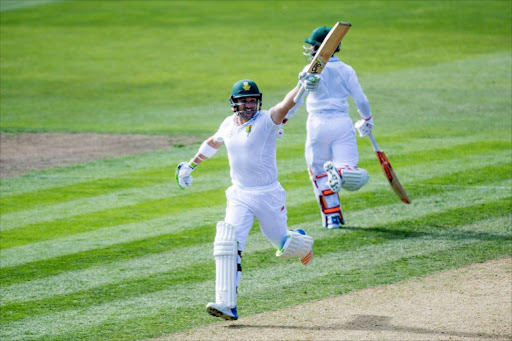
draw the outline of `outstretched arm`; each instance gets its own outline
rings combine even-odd
[[[211,157],[216,153],[218,149],[223,143],[221,140],[217,139],[213,136],[211,136],[203,142],[195,156],[188,162],[182,162],[177,166],[176,173],[176,180],[178,184],[182,189],[191,185],[193,178],[191,175],[192,171],[203,161]]]
[[[215,137],[211,136],[203,142],[203,143],[194,157],[194,158],[191,159],[189,163],[195,164],[194,168],[201,163],[201,162],[214,155],[223,143],[224,142],[220,142],[216,141]]]

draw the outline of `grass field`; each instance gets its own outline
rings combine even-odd
[[[241,317],[475,263],[511,255],[512,163],[512,57],[511,53],[512,7],[511,1],[364,1],[324,2],[280,1],[276,2],[186,1],[84,1],[2,2],[0,9],[0,128],[2,132],[79,132],[165,134],[188,134],[206,139],[229,113],[227,100],[232,84],[240,78],[254,78],[264,94],[264,108],[278,102],[293,85],[305,62],[301,53],[302,40],[317,26],[348,20],[353,26],[344,41],[340,58],[353,66],[370,101],[376,125],[375,134],[412,199],[412,205],[401,204],[384,179],[368,140],[359,138],[360,166],[369,170],[371,180],[361,191],[341,194],[347,227],[339,231],[326,231],[320,226],[319,212],[304,165],[305,113],[304,108],[288,123],[278,147],[279,180],[286,190],[290,229],[301,227],[315,238],[315,262],[306,269],[298,261],[277,259],[256,225],[245,250],[238,309]],[[130,340],[148,338],[214,322],[203,306],[214,297],[215,268],[212,252],[215,223],[223,218],[225,203],[224,191],[230,184],[228,165],[224,149],[196,170],[194,186],[181,191],[174,182],[174,166],[194,155],[198,145],[176,146],[169,150],[117,158],[37,172],[1,180],[0,290],[1,296],[0,337],[4,340]],[[357,119],[354,105],[350,114]]]

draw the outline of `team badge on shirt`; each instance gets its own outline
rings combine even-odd
[[[252,127],[253,126],[249,124],[249,125],[246,126],[246,130],[247,136],[251,131]]]

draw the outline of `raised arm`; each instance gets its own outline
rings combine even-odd
[[[308,91],[317,91],[320,79],[319,75],[301,72],[299,75],[299,82],[297,86],[289,92],[287,94],[282,101],[274,106],[271,110],[271,118],[275,124],[281,124],[286,115],[296,104],[294,99],[298,92],[300,87],[305,89]],[[297,99],[297,103],[300,102],[301,96]]]
[[[299,89],[300,88],[296,87],[289,92],[287,94],[281,102],[272,107],[271,112],[271,117],[273,121],[276,125],[281,124],[286,115],[290,109],[294,107],[296,103],[293,100]]]

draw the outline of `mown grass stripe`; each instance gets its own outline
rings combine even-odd
[[[353,200],[348,204],[347,223],[352,226],[354,221],[359,221],[359,225],[367,221],[379,220],[386,216],[387,221],[400,220],[417,214],[422,215],[431,212],[438,212],[450,207],[456,207],[462,204],[459,198],[463,197],[475,203],[506,196],[509,192],[507,190],[497,191],[491,188],[484,190],[467,188],[459,191],[446,191],[434,197],[427,196],[431,194],[425,191],[421,194],[426,196],[422,199],[418,198],[412,206],[405,206],[401,204],[393,204],[395,198],[387,192],[383,192],[388,201],[386,206],[386,199],[380,198],[375,192],[367,193],[361,193],[364,199],[359,201]],[[46,276],[56,272],[67,271],[81,263],[81,267],[96,264],[96,262],[107,261],[98,255],[116,249],[115,245],[104,250],[100,247],[97,256],[94,252],[88,257],[86,250],[70,256],[59,256],[49,261],[35,261],[20,267],[5,267],[0,274],[3,284],[22,281],[27,276],[33,280],[33,276]],[[305,204],[294,206],[288,206],[289,214],[289,224],[309,228],[303,224],[310,221],[313,226],[318,226],[318,210],[316,202],[309,200],[307,196],[301,195],[299,190],[296,196],[303,199]],[[151,225],[137,225],[127,226],[119,230],[120,233],[131,230],[137,231],[137,236],[143,236],[158,228]],[[14,248],[12,254],[8,248],[0,253],[2,264],[16,264],[18,254]],[[30,255],[31,247],[27,246],[25,260],[31,260]],[[51,249],[46,252],[44,247],[41,252],[46,253],[45,258],[52,257]],[[164,234],[167,230],[164,223],[157,235]],[[211,227],[217,221],[221,212],[217,212],[217,218],[211,220]],[[113,230],[112,237],[112,242],[116,242],[117,233]],[[75,253],[74,249],[68,249],[66,253]],[[386,185],[384,191],[389,191]],[[74,243],[71,239],[69,246]],[[188,228],[186,223],[183,228]],[[180,221],[179,216],[176,221]],[[133,245],[137,245],[136,240]],[[53,244],[49,244],[50,249]]]
[[[148,186],[166,184],[175,184],[173,167],[170,163],[164,167],[159,168],[143,169],[136,172],[127,173],[113,177],[102,178],[59,187],[55,187],[27,192],[21,194],[1,197],[0,202],[2,214],[24,210],[39,206],[54,204],[79,199],[84,199],[128,189],[141,189]],[[211,169],[218,169],[223,166],[228,167],[227,159],[223,158],[216,158],[208,161]],[[179,189],[175,185],[175,189]]]
[[[167,195],[168,191],[161,191],[158,193],[152,193],[156,188],[151,188],[135,198],[128,195],[126,199],[116,200],[108,200],[112,197],[102,198],[95,197],[90,204],[88,201],[78,203],[87,208],[83,209],[64,209],[74,203],[71,202],[63,206],[55,205],[48,208],[34,211],[26,211],[12,214],[2,215],[2,229],[5,231],[13,228],[21,224],[26,224],[32,221],[37,221],[42,222],[54,219],[51,215],[52,210],[56,212],[56,217],[62,217],[71,216],[91,210],[95,212],[101,211],[103,205],[95,205],[103,200],[107,202],[107,207],[118,207],[127,203],[144,201],[145,198],[158,197],[162,196],[167,197],[171,197],[175,195],[184,195],[184,191],[172,191]],[[293,180],[304,179],[303,184],[308,181],[306,176],[300,177],[295,173],[282,175],[282,183],[289,189],[289,182],[294,183]],[[477,162],[480,166],[486,162],[478,158],[472,158],[466,162]],[[373,171],[379,172],[378,166],[373,161]],[[208,180],[206,188],[207,189],[212,187],[207,185],[213,182]],[[117,192],[122,197],[125,193],[121,192]],[[404,167],[399,170],[408,171]],[[41,217],[44,213],[50,215]],[[186,194],[191,193],[188,190]],[[296,185],[299,182],[295,181]]]
[[[301,197],[299,196],[293,195],[293,197]],[[363,190],[361,193],[362,193],[365,191]],[[421,190],[424,191],[424,189]],[[392,197],[391,195],[390,197]],[[128,226],[127,228],[129,228]],[[345,196],[345,193],[344,194]],[[350,196],[350,193],[349,194]],[[5,255],[5,252],[4,253]]]
[[[106,178],[98,180],[84,182],[80,184],[54,188],[46,190],[42,190],[1,198],[0,203],[2,207],[1,211],[3,215],[22,210],[27,210],[34,207],[52,205],[62,202],[72,201],[78,199],[84,199],[113,192],[114,193],[126,189],[138,189],[167,182],[171,179],[168,169],[164,175],[164,168],[134,174],[126,174],[126,176],[114,178]]]
[[[198,243],[192,248],[184,235],[178,236],[176,243],[169,248],[167,239],[154,248],[137,252],[140,248],[134,250],[130,248],[123,255],[131,254],[130,261],[114,263],[109,266],[105,260],[101,263],[103,269],[92,268],[86,271],[69,273],[37,281],[32,281],[3,288],[4,298],[2,305],[8,304],[2,309],[8,313],[3,319],[8,320],[10,316],[18,316],[23,311],[21,302],[36,300],[36,302],[26,304],[27,307],[66,305],[62,302],[85,302],[94,301],[96,296],[103,296],[104,287],[111,287],[109,297],[113,298],[118,286],[125,287],[135,285],[150,290],[153,281],[177,284],[182,278],[188,278],[194,273],[202,273],[208,271],[202,267],[211,267],[212,257],[211,243],[215,231],[205,233],[198,231],[191,238]],[[510,197],[499,201],[448,210],[439,214],[435,213],[419,218],[415,218],[389,223],[382,227],[378,221],[368,227],[347,227],[344,234],[332,233],[315,233],[315,257],[368,245],[374,245],[389,240],[426,237],[459,240],[469,239],[482,240],[512,240],[505,232],[493,232],[495,229],[484,226],[499,226],[504,225],[503,221],[510,220],[510,215],[505,208],[510,204]],[[244,268],[262,268],[283,261],[276,258],[269,259],[269,244],[260,237],[259,242],[254,244],[250,251],[246,252],[246,259],[250,261],[244,263]],[[471,231],[461,230],[457,227],[475,224],[479,226]],[[140,259],[131,259],[148,254],[157,254],[153,257],[147,257]],[[148,281],[140,285],[141,277]],[[49,293],[48,288],[59,288]],[[91,296],[89,300],[84,299],[85,295]],[[439,223],[449,221],[451,225]],[[80,298],[73,298],[76,293]],[[486,228],[491,232],[483,232]],[[17,307],[12,309],[9,305]],[[46,303],[42,302],[43,297]]]
[[[48,205],[80,198],[86,198],[111,192],[126,189],[143,187],[156,184],[174,182],[174,172],[176,164],[183,159],[175,157],[190,158],[195,152],[197,147],[193,150],[189,146],[190,151],[185,155],[178,154],[169,159],[168,151],[164,162],[146,162],[147,167],[132,167],[131,162],[137,162],[131,159],[129,166],[123,169],[125,158],[109,159],[107,163],[103,168],[108,168],[109,164],[119,163],[123,173],[97,170],[91,173],[105,176],[78,176],[70,175],[69,178],[76,178],[74,182],[68,183],[66,175],[55,175],[55,185],[50,187],[32,185],[32,191],[23,191],[19,193],[12,193],[9,183],[10,179],[2,179],[1,185],[2,193],[0,204],[2,208],[2,214],[26,209],[40,205]],[[222,151],[218,156],[207,161],[209,172],[227,173],[228,161]],[[126,172],[127,169],[137,169],[137,172]],[[73,167],[80,167],[87,168],[87,164]],[[148,156],[144,155],[139,158],[144,159]],[[153,153],[158,157],[160,153]]]
[[[157,240],[160,236],[192,230],[207,225],[214,230],[215,222],[224,218],[224,204],[204,208],[192,209],[183,214],[177,214],[130,224],[117,225],[112,227],[72,235],[2,250],[0,254],[0,261],[3,267],[10,267],[32,262],[78,253],[83,253],[87,251],[108,248],[117,244],[142,242],[149,239]]]
[[[182,160],[190,157],[197,150],[197,146],[173,148],[167,151],[140,154],[90,162],[78,165],[67,166],[61,168],[35,172],[20,177],[0,179],[0,200],[11,198],[24,193],[40,192],[37,196],[44,198],[43,194],[52,189],[66,188],[86,182],[92,182],[108,178],[114,181],[119,177],[124,178],[129,178],[128,174],[134,174],[133,178],[139,178],[132,170],[147,171],[160,168],[168,169],[172,173],[174,165]],[[378,139],[384,141],[387,150],[393,154],[404,149],[405,142],[409,151],[424,151],[426,145],[430,148],[444,148],[474,142],[475,136],[460,136],[453,138],[445,136],[438,138],[431,136],[427,138],[413,138],[414,134],[409,134],[405,137],[400,138],[394,135],[391,137],[383,136]],[[301,126],[300,133],[293,133],[288,130],[286,139],[280,141],[278,148],[278,154],[283,145],[292,148],[296,145],[298,155],[302,158],[303,152],[304,131]],[[225,159],[225,151],[221,150],[209,163],[214,160]],[[281,173],[286,170],[282,167],[279,167]],[[360,142],[362,150],[365,143]],[[132,171],[127,173],[127,169]],[[294,148],[289,150],[293,152]]]
[[[120,207],[145,201],[145,200],[162,198],[175,197],[179,200],[179,196],[190,194],[191,188],[181,192],[171,180],[171,183],[119,191],[108,194],[93,197],[89,199],[81,199],[67,202],[33,209],[29,209],[9,214],[2,214],[0,218],[3,231],[36,222],[40,223],[45,221],[74,216],[80,214],[90,213],[112,208]],[[200,191],[215,189],[224,190],[229,184],[229,179],[223,176],[220,181],[211,178],[211,174],[208,173],[204,175],[200,174]],[[287,171],[280,175],[282,183],[288,190],[292,184],[297,185],[307,183],[309,181],[306,173],[301,175],[296,172],[290,172],[294,167],[288,167]],[[472,168],[477,166],[480,167],[486,164],[488,160],[482,155],[466,157],[461,161],[462,169]],[[384,177],[380,176],[380,170],[374,158],[367,168],[382,181],[378,182],[373,175],[369,184],[385,184]],[[439,163],[438,172],[435,171],[420,175],[424,176],[438,175],[449,170]],[[418,181],[418,171],[415,170],[415,180]],[[400,170],[408,171],[408,169],[400,167]],[[459,168],[451,168],[451,171],[455,171]],[[367,185],[363,190],[370,189]]]
[[[4,231],[27,225],[71,217],[78,215],[91,214],[104,210],[117,208],[139,204],[151,200],[156,200],[170,198],[174,198],[178,203],[181,199],[181,196],[188,194],[178,189],[174,182],[147,187],[125,190],[103,195],[95,196],[91,198],[74,200],[58,204],[20,211],[2,215],[2,227]],[[202,191],[215,189],[219,189],[219,182],[225,188],[229,186],[228,182],[220,181],[214,186],[201,186]]]
[[[182,212],[184,206],[188,209],[200,208],[205,204],[202,198],[208,198],[209,205],[219,205],[225,201],[224,193],[214,190],[197,193],[192,193],[187,196],[182,196],[178,203],[175,198],[166,198],[146,201],[142,203],[128,206],[95,212],[94,214],[85,214],[46,222],[38,224],[32,224],[25,227],[12,230],[7,230],[2,233],[2,248],[7,248],[15,246],[28,244],[33,242],[50,239],[71,234],[95,230],[101,228],[123,224],[128,224]]]
[[[75,271],[74,287],[81,280],[87,281],[96,276],[95,282],[100,282],[103,277],[107,281],[117,278],[113,267],[118,267],[130,270],[121,272],[120,276],[134,275],[131,259],[143,264],[142,268],[136,267],[138,274],[150,270],[156,265],[165,267],[170,266],[174,267],[186,261],[191,261],[187,255],[190,251],[196,254],[196,262],[200,259],[207,259],[206,251],[202,252],[201,248],[205,249],[212,241],[215,234],[214,225],[208,224],[182,232],[167,234],[126,243],[116,244],[110,247],[75,253],[68,255],[30,263],[21,266],[4,268],[2,276],[2,286],[27,281],[33,281],[39,278],[61,274],[65,274],[69,271]],[[91,273],[84,276],[78,275],[78,271],[82,269],[91,269]],[[167,264],[163,257],[174,259],[171,264]],[[60,283],[68,283],[67,279],[61,278]],[[144,256],[148,261],[137,259]],[[131,260],[123,265],[123,260]],[[107,269],[106,272],[99,268],[97,266]],[[194,246],[202,245],[199,250]],[[184,246],[188,249],[181,251]],[[155,257],[147,257],[155,254]]]
[[[282,182],[285,184],[286,184],[288,188],[290,184],[294,182],[293,181],[289,181],[289,179],[293,179],[293,178],[289,176]],[[5,231],[6,226],[5,219],[4,219],[2,224]],[[469,184],[473,183],[473,181],[468,181],[468,185]],[[439,180],[436,182],[441,183],[442,183],[442,180]],[[5,241],[4,239],[4,243],[1,245],[5,247]],[[5,238],[5,233],[4,231],[3,237]],[[7,225],[7,228],[10,227],[8,223]],[[297,183],[299,182],[295,181],[296,184],[299,184]],[[290,183],[288,183],[286,182],[291,182]],[[505,166],[506,167],[509,165]],[[143,197],[145,196],[140,196]]]
[[[35,207],[49,205],[81,199],[80,200],[110,193],[115,193],[122,190],[135,189],[165,183],[173,183],[169,165],[169,167],[152,169],[133,173],[128,173],[115,178],[105,178],[62,187],[36,191],[7,197],[0,197],[0,209],[3,216],[9,213],[25,210]],[[393,161],[402,166],[412,164],[416,165],[428,162],[452,159],[453,153],[459,153],[466,156],[480,154],[484,154],[511,149],[511,143],[506,141],[478,141],[455,146],[450,148],[435,148],[422,150],[421,152],[393,153]],[[208,168],[207,173],[212,173],[227,166],[227,160],[222,158],[215,158],[208,161]],[[302,158],[302,151],[293,153],[289,151],[297,147],[285,147],[279,149],[279,160],[296,159],[299,154]],[[290,169],[289,164],[281,174],[287,174],[286,169]],[[367,160],[371,158],[367,156],[362,160]]]
[[[181,209],[177,206],[173,206],[173,200],[167,198],[148,201],[142,203],[114,209],[99,211],[93,214],[85,214],[63,219],[58,219],[47,222],[33,224],[20,228],[15,231],[9,230],[2,232],[2,248],[7,248],[20,245],[23,245],[42,240],[46,240],[66,235],[122,224],[163,216],[169,213],[176,212]],[[200,197],[212,197],[210,204],[220,204],[224,195],[213,190],[200,193],[191,193],[182,200],[181,204],[187,205],[191,208],[202,206]],[[479,168],[479,171],[486,172],[490,170],[497,172],[501,175],[508,172],[509,164],[503,168],[503,166],[487,167]],[[458,174],[461,182],[467,185],[463,180],[475,175],[473,173],[465,175],[469,172],[462,172]],[[491,180],[490,178],[482,177],[480,183]],[[292,187],[290,183],[287,187]],[[295,185],[301,185],[296,182]]]
[[[162,221],[160,227],[150,224],[121,227],[118,232],[112,231],[112,243],[120,243],[107,247],[101,247],[101,243],[93,245],[95,251],[87,251],[77,252],[72,247],[74,240],[70,240],[69,244],[62,242],[66,255],[51,254],[52,243],[41,250],[43,258],[50,258],[46,260],[32,261],[39,258],[31,258],[31,246],[26,247],[27,255],[20,257],[24,254],[14,248],[5,250],[1,253],[4,269],[0,273],[2,286],[20,282],[20,281],[53,275],[74,269],[80,269],[90,267],[103,262],[110,262],[129,257],[131,248],[147,249],[160,239],[169,241],[169,245],[173,245],[174,234],[164,231],[175,231],[177,238],[184,233],[184,236],[197,233],[194,229],[194,221],[183,223],[180,227],[179,222],[184,220],[178,217],[173,221]],[[351,226],[357,221],[359,226],[364,226],[365,222],[379,221],[385,216],[388,221],[399,220],[419,214],[437,211],[462,204],[455,199],[462,197],[471,198],[477,198],[475,202],[507,196],[508,191],[502,191],[498,193],[492,189],[488,189],[484,192],[477,192],[467,189],[462,191],[448,192],[437,198],[431,198],[427,197],[414,208],[395,204],[391,204],[377,208],[372,205],[382,205],[382,200],[373,193],[370,199],[361,200],[358,205],[351,204],[347,221]],[[304,200],[308,203],[297,206],[288,206],[290,218],[289,222],[291,226],[302,227],[309,229],[318,229],[318,210],[316,203]],[[135,231],[134,239],[149,235],[155,229],[156,236],[130,241],[125,244],[121,243],[117,236],[121,233],[134,233],[128,231]],[[211,211],[219,211],[216,218],[208,225],[208,219],[202,222],[206,224],[202,233],[209,231],[208,226],[213,229],[214,222],[220,219],[221,215],[220,209],[211,208]],[[447,201],[448,205],[440,205],[431,199]],[[93,236],[83,237],[90,249],[90,240]],[[23,260],[31,262],[22,266],[14,266]],[[190,245],[194,245],[194,238],[190,238]],[[99,231],[98,238],[105,232]],[[57,239],[55,245],[61,244]],[[14,265],[6,267],[6,263]],[[179,233],[180,229],[186,231]],[[302,216],[297,215],[300,211]],[[208,213],[202,210],[203,214]]]
[[[43,207],[39,209],[26,210],[9,214],[2,214],[2,229],[5,231],[16,227],[22,224],[26,225],[36,222],[42,222],[75,215],[95,212],[102,209],[115,208],[138,203],[147,200],[172,197],[181,195],[185,195],[183,191],[177,191],[173,183],[169,184],[157,185],[140,189],[139,188],[115,192],[109,195],[97,196],[90,200],[84,199],[67,202],[63,204],[59,204]],[[296,173],[283,174],[284,180],[281,182],[286,186],[298,179],[307,181],[307,177],[297,177]],[[202,191],[213,188],[219,188],[216,186],[209,186],[207,182],[205,186],[201,186]],[[227,181],[221,188],[228,187]]]

